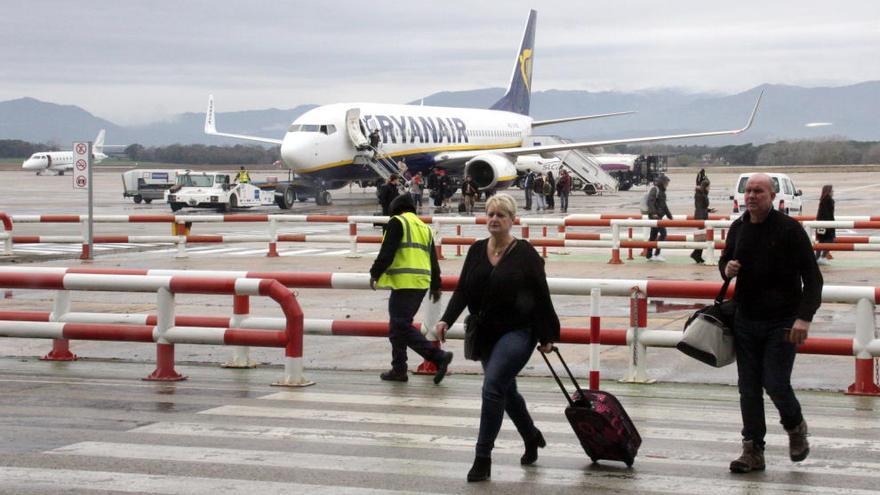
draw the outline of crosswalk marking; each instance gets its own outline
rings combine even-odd
[[[364,424],[389,424],[432,427],[437,425],[437,415],[382,412],[368,412],[351,410],[302,409],[251,406],[227,405],[203,411],[199,414],[261,418],[273,418],[334,421]],[[737,435],[722,431],[709,431],[675,428],[647,427],[642,426],[639,431],[643,439],[648,438],[662,440],[685,440],[694,442],[740,443]],[[824,449],[859,449],[863,451],[880,452],[880,442],[856,438],[811,436],[809,441]],[[479,421],[479,411],[473,411],[470,417],[444,417],[444,426],[477,429]],[[557,422],[555,423],[542,423],[542,430],[548,433],[570,433],[570,424]],[[786,444],[788,440],[787,435],[769,433],[766,437],[768,443]],[[509,422],[502,424],[502,430],[515,430],[514,426]]]
[[[253,493],[273,495],[288,495],[292,493],[307,493],[311,495],[415,495],[428,492],[421,491],[417,492],[351,487],[250,480],[145,474],[122,472],[6,467],[0,467],[1,491],[12,490],[30,493],[36,489],[44,489],[51,493],[57,493],[62,486],[64,490],[74,489],[140,493],[144,492],[167,495],[216,495],[220,493]]]
[[[379,457],[358,455],[342,455],[281,451],[179,446],[86,441],[51,450],[49,454],[82,456],[128,460],[136,459],[169,462],[197,463],[307,470],[323,470],[407,476],[417,473],[430,473],[434,477],[460,479],[471,463],[419,459]],[[634,492],[686,493],[701,494],[711,493],[719,495],[740,494],[744,491],[757,488],[763,493],[797,493],[874,495],[876,491],[824,486],[807,486],[781,483],[699,478],[694,476],[657,475],[641,473],[634,475],[627,470],[603,472],[601,476],[592,476],[581,469],[550,468],[537,466],[528,468],[499,464],[492,467],[492,480],[530,485],[546,485],[624,490]]]

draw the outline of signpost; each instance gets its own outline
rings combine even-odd
[[[73,159],[74,163],[73,178],[73,188],[76,190],[87,190],[88,196],[88,213],[87,232],[82,233],[87,239],[87,243],[84,247],[81,259],[88,260],[93,260],[93,179],[92,168],[93,163],[92,150],[92,142],[73,142]]]

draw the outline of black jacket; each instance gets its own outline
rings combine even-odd
[[[835,203],[832,197],[827,197],[820,201],[816,217],[816,220],[833,221],[834,219]],[[836,236],[836,230],[833,228],[826,229],[824,234],[818,234],[817,237],[820,241],[827,242],[833,241]]]
[[[485,334],[481,334],[479,340],[481,349],[491,349],[503,333],[525,327],[529,327],[537,341],[543,343],[559,341],[560,324],[551,300],[544,269],[544,261],[530,243],[519,239],[511,249],[498,263],[493,274],[487,251],[488,239],[483,239],[473,244],[468,251],[461,273],[458,285],[441,319],[451,326],[466,307],[471,314],[481,314],[481,331],[485,328]]]
[[[649,190],[647,203],[649,218],[656,219],[661,219],[665,216],[672,220],[673,217],[667,205],[666,192],[666,188],[659,185],[655,185]]]
[[[811,243],[802,226],[794,219],[776,210],[771,210],[764,222],[757,224],[750,223],[750,212],[746,213],[731,224],[719,266],[722,276],[727,263],[731,260],[737,260],[742,264],[736,280],[735,300],[739,303],[738,309],[748,319],[762,321],[794,317],[810,322],[821,303],[823,278],[817,266]]]
[[[695,190],[694,199],[695,209],[694,214],[694,218],[704,220],[708,219],[709,215],[708,208],[709,210],[709,199],[708,194],[702,187],[697,187]]]
[[[378,198],[380,203],[383,215],[389,215],[389,207],[392,202],[399,194],[399,190],[395,184],[386,183],[381,187]]]

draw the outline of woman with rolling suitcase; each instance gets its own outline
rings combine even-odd
[[[466,307],[470,313],[465,323],[473,342],[466,342],[466,357],[480,361],[484,370],[480,424],[474,463],[467,476],[467,481],[484,481],[491,477],[491,453],[506,411],[524,440],[525,451],[520,461],[524,466],[537,461],[537,449],[545,446],[546,442],[530,416],[524,399],[517,390],[516,377],[528,361],[539,342],[542,352],[550,352],[560,333],[560,325],[549,294],[543,260],[531,244],[514,238],[511,233],[516,213],[516,203],[512,197],[502,193],[490,197],[486,203],[487,226],[490,236],[473,244],[467,254],[456,289],[443,316],[434,329],[441,340],[445,340],[445,333]]]

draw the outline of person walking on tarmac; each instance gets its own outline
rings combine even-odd
[[[241,166],[236,178],[236,180],[239,184],[243,184],[251,182],[250,181],[249,173],[248,172],[244,166]]]
[[[709,208],[709,198],[710,180],[704,180],[699,186],[695,188],[694,199],[695,208],[694,213],[694,219],[699,220],[706,220],[709,218],[709,214],[716,210]],[[703,249],[694,249],[690,256],[697,264],[704,264],[705,261],[702,256]]]
[[[789,438],[789,457],[794,462],[803,461],[809,454],[808,432],[800,404],[791,385],[791,376],[798,346],[806,340],[812,319],[821,304],[823,278],[816,263],[810,239],[797,221],[773,208],[775,195],[772,178],[765,174],[754,174],[748,180],[745,187],[746,212],[731,224],[719,265],[722,277],[726,279],[737,278],[734,299],[738,303],[734,323],[734,333],[742,423],[742,454],[728,466],[732,473],[745,473],[765,470],[764,452],[766,429],[763,390],[767,392],[779,412],[780,421]]]
[[[396,174],[392,174],[387,180],[386,184],[382,185],[378,193],[378,198],[382,211],[382,215],[386,216],[390,214],[390,206],[394,199],[396,199],[399,195],[399,191],[398,187],[399,183],[399,178]]]
[[[410,195],[402,195],[395,198],[390,207],[391,218],[388,223],[380,250],[370,270],[370,286],[374,290],[378,287],[391,289],[388,308],[390,318],[389,327],[389,338],[392,349],[391,369],[379,375],[382,380],[404,382],[408,381],[407,366],[407,346],[427,360],[433,362],[438,367],[433,380],[436,385],[442,381],[453,358],[453,353],[435,347],[411,324],[428,289],[434,304],[440,300],[440,270],[430,228],[415,215],[415,206]]]
[[[696,177],[696,186],[700,186],[703,182],[708,180],[707,175],[704,168],[701,168]]]
[[[668,207],[666,199],[666,190],[670,180],[667,175],[661,175],[656,181],[654,186],[649,190],[647,201],[649,219],[661,220],[665,216],[674,219]],[[667,237],[667,232],[665,227],[652,227],[650,231],[649,242],[664,241]],[[665,258],[660,255],[661,251],[659,247],[655,249],[648,247],[646,258],[650,261],[664,262]]]
[[[525,194],[525,210],[531,210],[532,206],[532,188],[533,182],[535,178],[535,174],[533,171],[529,171],[524,178],[522,182],[522,189]]]

